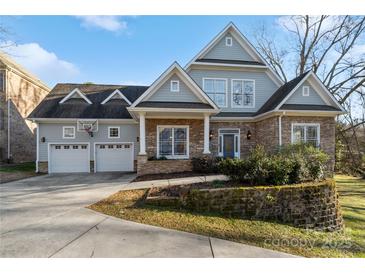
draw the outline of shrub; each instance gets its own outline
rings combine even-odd
[[[296,176],[296,181],[300,181],[317,180],[324,178],[324,172],[326,168],[326,164],[329,158],[328,155],[321,150],[315,147],[309,145],[301,144],[295,144],[293,145],[289,145],[281,149],[279,153],[281,156],[290,159],[293,163],[297,174],[293,175],[293,180]]]
[[[274,155],[268,155],[262,146],[258,146],[251,151],[249,156],[245,160],[241,159],[228,159],[222,160],[219,164],[219,171],[231,178],[229,179],[243,183],[249,181],[255,184],[270,184],[281,185],[297,183],[305,181],[322,179],[324,176],[324,171],[328,156],[320,150],[312,146],[292,145],[284,148]]]
[[[278,156],[273,156],[268,162],[267,170],[268,176],[265,178],[267,183],[278,185],[284,185],[289,183],[290,177],[292,170],[293,163],[288,159]]]
[[[218,167],[219,172],[229,177],[231,180],[236,181],[244,181],[248,172],[248,168],[245,160],[239,159],[232,159],[228,158],[223,160],[219,162]]]
[[[217,157],[193,157],[192,160],[193,171],[195,172],[202,173],[218,173],[218,164],[221,160],[221,158]]]

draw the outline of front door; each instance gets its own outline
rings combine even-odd
[[[223,137],[223,157],[226,158],[234,158],[234,134],[224,134]]]

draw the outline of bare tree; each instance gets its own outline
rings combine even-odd
[[[282,17],[279,21],[285,32],[286,43],[276,40],[269,34],[264,26],[256,35],[256,42],[259,50],[273,68],[285,82],[292,76],[299,75],[309,70],[314,71],[326,86],[348,112],[339,118],[338,136],[343,139],[353,164],[357,163],[357,169],[361,163],[361,158],[365,151],[364,143],[359,141],[359,127],[364,128],[365,122],[365,16],[311,16],[306,15],[302,16],[294,16]]]
[[[15,45],[16,44],[12,41],[11,40],[13,39],[10,39],[13,34],[8,26],[3,23],[0,20],[0,49],[3,50],[6,48],[10,47]],[[0,17],[1,19],[1,15]]]

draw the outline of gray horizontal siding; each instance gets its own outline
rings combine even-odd
[[[219,59],[234,60],[255,61],[247,52],[246,50],[242,48],[242,47],[235,38],[227,34],[228,35],[223,36],[219,42],[202,57],[202,58],[211,59]],[[226,46],[225,41],[225,40],[227,36],[228,36],[232,37],[233,42],[232,46]]]
[[[39,142],[39,161],[48,161],[48,143],[68,143],[72,144],[74,142],[90,142],[91,149],[90,152],[90,157],[92,161],[94,157],[94,143],[101,142],[133,142],[135,151],[135,160],[139,149],[139,143],[136,142],[139,135],[138,125],[134,124],[99,124],[98,132],[94,132],[94,137],[90,137],[86,132],[78,132],[76,127],[76,139],[62,139],[63,134],[62,130],[63,126],[76,126],[76,122],[72,123],[58,124],[39,124],[39,131],[40,139],[45,136],[46,142],[44,143]],[[120,138],[108,139],[108,126],[120,126]]]
[[[186,85],[176,74],[172,76],[146,101],[160,101],[181,102],[202,102],[196,96]],[[177,80],[181,83],[179,84],[180,88],[180,92],[171,92],[170,89],[170,85],[172,80]]]
[[[326,104],[323,100],[313,88],[308,81],[305,81],[290,97],[285,103],[286,104],[302,104],[321,105],[326,105]],[[309,96],[303,96],[302,93],[303,86],[309,86]]]
[[[215,70],[202,70],[194,69],[189,72],[190,76],[194,79],[201,88],[203,88],[203,78],[222,78],[227,79],[227,84],[228,100],[226,108],[221,108],[222,112],[256,112],[270,97],[278,88],[274,82],[269,78],[267,74],[263,72],[259,72],[237,71]],[[231,79],[249,79],[255,81],[255,108],[231,108]]]

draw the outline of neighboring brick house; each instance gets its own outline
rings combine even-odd
[[[8,57],[4,54],[0,52],[0,162],[8,161],[21,162],[34,161],[36,158],[36,140],[34,132],[35,126],[32,122],[25,119],[51,90],[38,79]]]
[[[282,81],[234,24],[230,23],[183,68],[175,61],[150,87],[116,85],[58,84],[28,118],[38,123],[39,136],[38,140],[37,167],[38,171],[54,173],[63,172],[137,171],[138,174],[177,172],[191,170],[191,157],[212,156],[244,158],[256,144],[264,145],[267,151],[274,151],[280,147],[291,143],[306,142],[321,148],[331,156],[330,169],[333,168],[335,149],[335,117],[344,112],[341,106],[313,72],[307,72],[286,83]],[[169,160],[155,160],[162,157]]]

